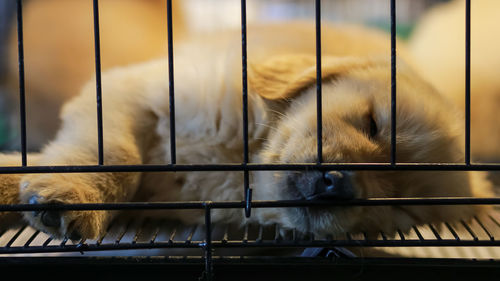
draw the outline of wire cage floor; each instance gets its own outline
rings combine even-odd
[[[496,209],[486,216],[476,217],[472,221],[447,222],[414,226],[407,234],[400,231],[393,233],[380,232],[377,237],[370,237],[363,233],[346,233],[338,237],[327,236],[302,235],[293,230],[281,230],[278,225],[268,226],[248,225],[242,228],[230,225],[213,225],[211,232],[211,241],[215,255],[226,256],[261,256],[268,253],[300,256],[304,248],[328,248],[343,247],[346,251],[336,251],[331,254],[350,257],[375,255],[429,258],[461,258],[500,259],[500,215],[500,211]],[[206,228],[202,225],[186,226],[175,222],[152,220],[147,219],[143,221],[120,218],[112,223],[105,234],[94,240],[84,240],[56,239],[27,225],[22,225],[0,232],[0,255],[50,255],[109,256],[203,256],[202,249],[206,240]]]
[[[409,233],[398,232],[391,234],[381,232],[377,237],[346,233],[340,237],[300,235],[293,231],[281,231],[278,226],[265,227],[252,225],[241,228],[229,225],[214,225],[212,229],[212,242],[213,252],[212,263],[215,280],[232,280],[237,275],[242,280],[251,280],[262,274],[270,278],[293,280],[314,279],[320,280],[329,276],[354,280],[366,280],[383,275],[387,280],[405,277],[411,270],[412,276],[432,280],[460,275],[472,277],[478,274],[484,278],[497,276],[500,272],[500,211],[496,209],[487,216],[474,218],[471,222],[457,222],[414,226]],[[12,272],[25,277],[58,279],[66,278],[68,274],[77,271],[85,278],[118,278],[129,280],[146,277],[169,277],[173,280],[195,280],[203,274],[206,261],[204,256],[205,226],[184,226],[174,222],[149,220],[140,221],[117,219],[99,239],[74,241],[67,239],[55,239],[44,233],[24,225],[2,231],[0,237],[0,267],[5,272]]]

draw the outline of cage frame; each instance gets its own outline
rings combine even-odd
[[[500,205],[500,198],[398,198],[335,200],[310,202],[298,200],[258,201],[252,200],[252,190],[250,186],[250,172],[260,170],[315,170],[324,171],[333,170],[448,171],[500,171],[500,164],[475,164],[471,162],[470,151],[470,127],[471,111],[470,107],[471,13],[470,0],[465,1],[466,8],[465,19],[466,24],[465,57],[466,72],[465,83],[465,160],[463,164],[440,163],[397,163],[396,158],[396,112],[397,96],[396,57],[397,53],[396,38],[396,0],[390,0],[391,80],[391,147],[389,163],[362,163],[358,164],[338,163],[323,163],[322,122],[321,35],[321,0],[315,0],[316,64],[317,136],[317,163],[271,164],[249,163],[248,134],[247,35],[246,0],[241,0],[242,86],[243,140],[243,162],[239,164],[191,164],[185,165],[177,164],[176,159],[174,61],[172,10],[172,0],[166,0],[167,11],[168,69],[169,90],[171,163],[163,165],[106,165],[104,161],[102,104],[101,65],[99,23],[99,0],[93,0],[96,89],[97,134],[98,144],[98,163],[94,165],[48,166],[27,166],[25,86],[22,0],[17,0],[17,20],[21,141],[21,167],[0,167],[0,174],[118,172],[238,171],[243,173],[244,181],[243,187],[244,201],[224,202],[201,201],[193,202],[173,202],[155,203],[149,202],[55,205],[32,205],[26,204],[0,205],[0,212],[15,212],[50,210],[85,210],[194,209],[204,210],[205,218],[205,241],[180,245],[170,243],[167,247],[194,247],[203,249],[205,256],[195,262],[191,260],[186,264],[196,264],[197,271],[200,264],[204,264],[203,279],[212,280],[214,265],[222,268],[233,263],[243,268],[248,264],[252,264],[249,260],[237,261],[220,258],[215,259],[212,255],[213,249],[219,247],[252,247],[252,243],[242,241],[234,244],[212,240],[211,210],[223,208],[240,208],[245,210],[245,216],[250,217],[252,208],[316,206],[371,206],[394,205],[446,205],[477,204]],[[436,262],[444,268],[456,268],[463,266],[472,271],[478,268],[500,271],[500,263],[493,261],[482,263],[478,261],[473,262],[457,261],[453,264],[443,260],[428,261],[420,258],[418,262],[423,268],[429,268],[430,263]],[[364,246],[412,246],[410,241],[396,243],[386,240],[379,243],[364,243],[336,240],[328,242],[300,244],[307,247]],[[427,244],[417,240],[415,245],[458,246],[500,246],[500,242],[492,236],[488,242],[474,239],[471,243],[458,239],[454,242],[437,239]],[[51,264],[62,259],[44,258],[31,258],[24,260],[17,258],[0,258],[0,264],[13,265],[20,263],[34,264]],[[53,252],[103,250],[98,248],[93,248],[83,242],[71,247],[54,248]],[[33,249],[29,247],[13,248],[5,247],[0,249],[0,253],[26,253],[31,251],[48,252],[48,249]],[[383,265],[384,259],[373,260],[365,259],[365,265]],[[325,264],[316,260],[309,260],[308,266],[319,268]],[[403,268],[411,259],[391,260]],[[100,262],[89,257],[84,266],[94,266]],[[280,244],[274,243],[271,247],[295,247],[299,244]],[[135,247],[146,248],[151,246],[135,244],[136,246],[127,245],[127,250]],[[118,259],[120,264],[135,263],[125,259]],[[169,262],[161,261],[154,264],[168,267]],[[254,264],[259,264],[263,260],[255,259]],[[76,260],[65,258],[69,264]],[[336,259],[333,263],[338,267],[340,262]]]

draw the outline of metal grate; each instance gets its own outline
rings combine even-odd
[[[451,256],[443,252],[434,252],[433,257],[474,258],[500,258],[500,251],[491,251],[484,247],[500,247],[500,213],[496,211],[484,217],[476,217],[469,222],[463,221],[413,226],[409,232],[385,233],[381,231],[375,237],[362,233],[348,233],[335,237],[330,235],[318,236],[311,234],[300,234],[294,230],[283,230],[278,226],[247,225],[243,228],[232,225],[213,225],[211,246],[216,254],[238,256],[261,254],[264,249],[269,248],[295,249],[296,254],[306,247],[319,247],[326,248],[345,247],[352,248],[353,253],[360,252],[359,247],[372,247],[383,248],[385,252],[407,257],[416,256],[425,256],[425,252],[420,253],[405,249],[389,249],[395,247],[476,247],[474,256],[464,254]],[[145,255],[150,250],[165,250],[152,252],[156,255],[160,253],[167,256],[180,253],[184,255],[201,255],[201,251],[206,245],[206,227],[198,225],[188,226],[173,222],[148,219],[139,221],[124,217],[111,224],[105,234],[95,240],[84,240],[74,241],[67,239],[55,239],[48,235],[25,225],[4,231],[0,236],[0,254],[14,254],[70,252],[92,255],[94,251],[128,250],[144,250],[137,252],[124,252],[123,255]],[[174,249],[195,249],[189,252],[169,251]],[[249,248],[257,249],[252,252]],[[97,255],[106,255],[105,252]]]
[[[321,72],[321,0],[315,0],[316,21],[317,97],[317,122],[318,126],[317,163],[305,164],[259,164],[249,163],[248,141],[248,111],[246,13],[246,0],[241,0],[241,33],[242,37],[243,127],[244,161],[240,164],[184,165],[176,164],[174,78],[172,24],[172,0],[167,0],[169,76],[171,135],[171,163],[163,165],[106,165],[104,157],[102,116],[103,108],[101,102],[101,83],[98,0],[94,0],[94,32],[96,71],[96,97],[98,128],[97,134],[99,157],[97,165],[75,166],[27,166],[23,35],[22,18],[22,0],[17,0],[21,126],[22,167],[0,167],[0,174],[17,173],[70,173],[93,172],[196,171],[241,171],[244,176],[244,202],[195,202],[159,203],[80,204],[55,206],[51,205],[0,205],[0,211],[73,210],[188,209],[205,209],[205,225],[185,228],[165,222],[145,221],[129,221],[112,224],[108,232],[101,238],[91,241],[84,240],[75,242],[67,239],[57,240],[27,226],[2,231],[0,238],[0,254],[92,253],[121,250],[194,250],[198,256],[204,255],[204,277],[211,280],[215,255],[222,254],[225,248],[232,255],[248,255],[248,249],[296,249],[316,247],[324,247],[334,251],[336,247],[347,247],[355,252],[363,247],[402,249],[407,250],[419,247],[484,247],[499,246],[500,221],[496,212],[485,218],[476,218],[470,223],[463,222],[434,225],[415,226],[410,233],[399,232],[395,234],[381,233],[376,237],[346,232],[343,237],[316,237],[312,235],[300,236],[294,231],[283,232],[277,227],[248,226],[241,230],[232,232],[233,226],[211,225],[211,211],[216,208],[244,208],[248,217],[252,208],[327,205],[343,206],[416,205],[500,204],[500,198],[436,198],[418,199],[412,198],[366,199],[320,202],[288,201],[252,201],[252,191],[249,185],[249,172],[257,170],[386,170],[399,171],[403,170],[484,171],[500,170],[500,164],[472,164],[470,158],[470,1],[466,0],[466,96],[466,107],[465,164],[429,163],[398,164],[396,158],[396,1],[390,0],[391,14],[391,56],[391,145],[391,162],[386,164],[323,164],[321,99],[322,95]],[[496,251],[491,251],[489,258],[498,258]]]

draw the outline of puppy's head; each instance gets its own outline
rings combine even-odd
[[[322,70],[322,125],[323,161],[327,163],[386,163],[390,161],[391,140],[391,82],[390,62],[385,59],[323,57]],[[463,172],[426,172],[338,171],[321,172],[317,171],[263,171],[255,173],[255,198],[263,200],[290,199],[330,199],[449,196],[472,196],[480,192],[473,189],[469,173]],[[259,160],[264,163],[316,163],[317,157],[316,71],[314,55],[283,55],[252,66],[249,80],[251,90],[265,99],[273,110],[278,112],[264,148],[259,153]],[[455,163],[463,161],[463,142],[460,118],[451,104],[401,62],[397,63],[397,163]],[[464,217],[475,211],[475,207],[384,206],[380,207],[331,207],[285,208],[277,210],[256,210],[260,223],[279,223],[285,226],[318,233],[338,233],[344,231],[391,231],[397,228],[404,230],[416,223],[427,222]]]

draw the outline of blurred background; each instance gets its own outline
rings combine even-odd
[[[58,112],[62,103],[75,94],[83,83],[91,78],[94,72],[92,17],[92,0],[23,0],[26,82],[28,150],[36,151],[54,135],[58,126]],[[146,60],[166,54],[166,0],[100,0],[102,69]],[[0,1],[0,150],[18,150],[20,146],[19,137],[17,44],[15,34],[16,0]],[[236,28],[240,26],[240,0],[174,0],[174,40],[182,40],[183,33],[196,31],[207,32],[230,27]],[[322,0],[322,19],[326,21],[359,23],[389,31],[390,0]],[[314,19],[314,0],[248,0],[247,5],[247,23],[279,21],[297,19]],[[423,12],[442,0],[397,0],[397,34],[404,39],[410,35],[415,23]]]
[[[351,22],[365,24],[389,30],[390,0],[321,0],[322,20],[334,22]],[[240,23],[240,0],[217,0],[213,1],[199,0],[186,0],[185,3],[187,12],[192,16],[186,19],[191,28],[199,30],[208,30],[221,27],[238,27]],[[278,21],[294,19],[314,19],[315,13],[315,0],[248,0],[247,5],[248,22],[261,22]],[[446,0],[396,0],[398,27],[399,36],[407,37],[411,31],[412,27],[423,11],[438,2],[446,2]]]

